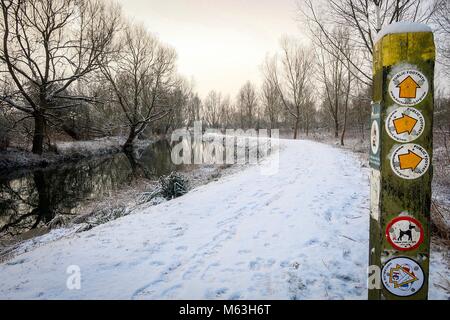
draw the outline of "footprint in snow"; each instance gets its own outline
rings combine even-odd
[[[266,231],[268,230],[260,230],[262,231],[258,231],[253,237],[253,239],[257,239],[262,235],[268,232]]]
[[[25,260],[27,259],[18,259],[20,260],[11,261],[6,263],[6,265],[15,265],[22,264],[27,261]]]
[[[215,291],[215,295],[216,297],[220,297],[227,293],[228,289],[229,288],[220,288]]]
[[[181,266],[181,262],[175,262],[171,264],[163,274],[166,275],[177,269],[177,268]]]
[[[234,293],[229,296],[229,300],[237,300],[241,299],[241,294],[237,292]]]
[[[344,259],[348,260],[350,259],[351,251],[352,250],[346,249],[344,250],[343,251],[343,257]]]
[[[182,275],[182,279],[185,280],[189,280],[193,278],[193,277],[199,273],[198,266],[194,266],[190,268]]]
[[[258,260],[250,261],[249,264],[249,268],[252,270],[259,270],[260,266],[260,262],[259,260],[261,259],[256,259]]]
[[[162,292],[162,297],[168,298],[172,298],[176,297],[176,293],[182,288],[182,285],[180,284],[173,286],[167,289]]]
[[[280,267],[285,268],[285,267],[289,267],[290,264],[289,261],[285,260],[280,262]]]
[[[319,241],[317,238],[313,238],[311,239],[306,242],[305,241],[305,246],[311,246],[316,244],[320,242]]]

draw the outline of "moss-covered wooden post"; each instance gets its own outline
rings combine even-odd
[[[430,215],[432,168],[431,164],[432,154],[433,85],[435,57],[435,46],[431,29],[425,25],[415,24],[396,23],[382,30],[374,46],[373,81],[373,92],[370,157],[371,175],[370,235],[369,272],[369,299],[427,299],[430,249]]]

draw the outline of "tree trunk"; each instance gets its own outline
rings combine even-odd
[[[334,119],[335,125],[335,130],[334,135],[335,133],[335,138],[338,138],[339,136],[339,123],[337,117]]]
[[[38,216],[32,228],[33,229],[37,227],[42,220],[45,224],[49,222],[54,218],[55,214],[51,208],[51,204],[49,188],[50,186],[48,182],[45,178],[44,172],[40,171],[36,171],[33,175],[33,179],[35,184],[38,195],[38,205],[37,210]]]
[[[274,122],[271,118],[270,123],[269,137],[271,138],[272,136],[272,131],[274,127]]]
[[[40,155],[42,155],[43,151],[43,149],[45,130],[46,124],[45,119],[43,115],[39,113],[33,114],[35,123],[34,128],[33,142],[32,149],[32,153]]]
[[[344,146],[344,139],[346,131],[347,122],[348,104],[348,92],[347,94],[346,103],[345,103],[344,120],[343,127],[341,135],[341,142],[340,140],[341,146]]]
[[[347,116],[346,113],[348,112],[345,112],[344,119],[343,129],[341,135],[341,141],[340,139],[341,146],[344,146],[344,140],[346,129]]]
[[[73,139],[77,141],[81,140],[80,134],[79,133],[76,129],[72,128],[65,124],[63,124],[62,129],[63,131]]]
[[[145,170],[142,169],[144,168],[140,165],[139,164],[136,158],[135,158],[131,149],[124,149],[124,153],[126,156],[130,164],[132,170],[132,174],[137,177],[142,173],[142,176],[145,176]]]
[[[344,119],[343,128],[341,136],[341,146],[344,146],[344,140],[346,129],[347,123],[347,119],[348,107],[350,90],[351,80],[351,75],[349,70],[348,75],[348,82],[346,96],[345,100]]]
[[[307,138],[309,135],[309,119],[307,119],[306,122],[306,131],[305,129],[306,133]]]
[[[297,139],[298,130],[299,124],[299,118],[296,118],[295,123],[294,132],[294,136],[293,138],[294,140]]]
[[[136,133],[136,129],[133,125],[130,129],[129,135],[124,145],[123,144],[123,149],[126,151],[132,150],[133,148],[134,141],[137,135]]]

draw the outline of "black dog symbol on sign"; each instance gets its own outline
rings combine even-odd
[[[409,241],[412,241],[412,231],[410,231],[416,228],[416,227],[410,223],[409,222],[409,226],[407,230],[400,230],[400,232],[399,236],[397,240],[401,240],[405,234],[407,236]]]

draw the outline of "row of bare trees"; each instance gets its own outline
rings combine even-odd
[[[252,83],[246,82],[241,88],[235,100],[234,104],[230,104],[230,98],[223,99],[219,92],[212,91],[205,100],[202,113],[210,126],[218,127],[232,125],[242,128],[286,128],[292,131],[294,140],[299,137],[300,131],[308,135],[317,129],[325,129],[331,127],[336,139],[339,135],[343,145],[347,124],[347,120],[350,116],[355,127],[364,131],[367,113],[349,112],[361,106],[361,97],[368,92],[356,92],[356,79],[348,69],[352,69],[337,50],[333,51],[338,57],[319,47],[307,47],[298,40],[291,38],[281,38],[279,52],[272,55],[267,55],[262,65],[262,84],[258,90]],[[340,30],[339,49],[344,51],[348,55],[352,54],[343,30]],[[354,95],[349,94],[352,90]]]
[[[431,24],[436,31],[439,50],[439,63],[447,68],[450,64],[449,50],[450,36],[450,3],[445,0],[377,0],[368,1],[340,0],[322,1],[300,0],[299,5],[299,19],[306,30],[311,43],[310,48],[301,42],[286,38],[282,39],[279,53],[266,58],[262,67],[263,79],[259,94],[247,84],[242,87],[235,104],[241,127],[255,127],[257,123],[263,123],[269,127],[290,127],[293,131],[294,140],[302,129],[307,136],[311,129],[328,130],[343,144],[347,129],[357,130],[362,139],[366,133],[370,115],[370,101],[372,82],[372,62],[373,48],[377,33],[383,26],[400,21],[418,22]]]
[[[181,79],[176,70],[176,52],[147,31],[143,26],[130,23],[122,17],[120,8],[113,1],[95,0],[0,0],[1,14],[0,26],[2,38],[0,48],[0,104],[3,114],[13,120],[13,129],[22,125],[32,137],[32,153],[42,154],[46,145],[51,147],[51,132],[62,131],[76,139],[80,137],[80,131],[87,130],[111,135],[113,131],[127,131],[127,139],[123,148],[131,147],[136,138],[151,124],[169,118],[170,123],[160,123],[161,131],[165,131],[180,121],[180,112],[194,97],[189,83]]]
[[[306,133],[308,134],[311,118],[311,114],[314,108],[314,102],[312,96],[313,86],[313,78],[312,74],[313,62],[313,58],[311,50],[303,46],[297,41],[285,38],[281,42],[281,55],[267,56],[263,66],[263,73],[264,77],[263,88],[264,95],[269,113],[274,111],[274,103],[281,102],[281,104],[293,121],[294,139],[297,139],[298,133],[300,126],[301,120],[304,119]]]
[[[426,23],[432,26],[435,31],[439,52],[438,64],[448,68],[450,61],[449,51],[450,37],[450,5],[448,0],[370,0],[366,1],[344,0],[317,1],[305,0],[299,0],[298,5],[299,13],[298,17],[301,24],[306,30],[313,47],[316,63],[316,86],[323,93],[320,97],[318,107],[320,122],[329,122],[328,127],[333,126],[332,130],[336,138],[340,135],[341,144],[344,144],[344,138],[350,117],[352,127],[360,127],[360,133],[364,136],[364,127],[369,121],[372,74],[373,47],[376,40],[376,34],[383,27],[392,23],[401,21]]]
[[[116,11],[107,7],[104,3],[97,1],[62,0],[58,1],[30,0],[1,0],[1,42],[0,51],[2,91],[1,100],[2,104],[22,112],[25,118],[32,118],[34,122],[33,144],[32,149],[33,153],[42,154],[47,125],[57,125],[61,120],[57,113],[61,110],[70,108],[92,98],[83,94],[78,90],[82,83],[90,81],[90,74],[99,69],[105,55],[110,51],[114,36],[119,24],[119,17]]]
[[[120,8],[113,1],[97,0],[0,0],[1,7],[0,84],[0,99],[2,128],[0,132],[0,149],[7,144],[2,141],[3,131],[20,132],[31,139],[33,153],[41,154],[46,147],[51,148],[51,138],[56,132],[68,135],[74,139],[88,138],[93,135],[126,134],[125,150],[131,148],[136,139],[147,132],[166,133],[179,126],[191,126],[195,120],[203,119],[207,126],[218,128],[288,128],[296,139],[302,131],[307,135],[314,131],[328,130],[343,143],[347,129],[356,129],[364,136],[369,118],[370,103],[372,51],[377,31],[382,27],[395,21],[414,21],[430,23],[435,26],[439,47],[439,63],[446,67],[450,66],[449,42],[450,36],[450,6],[447,0],[339,0],[321,1],[299,0],[299,19],[310,38],[310,45],[291,38],[282,38],[278,54],[268,54],[261,67],[262,80],[260,88],[250,82],[245,82],[234,99],[212,90],[203,100],[194,92],[191,84],[176,72],[176,52],[147,31],[143,26],[131,23],[122,17]]]
[[[146,129],[147,125],[166,116],[171,112],[170,98],[177,81],[175,71],[176,54],[174,50],[161,44],[141,26],[134,26],[126,25],[118,40],[118,46],[111,55],[107,55],[104,62],[100,67],[101,73],[109,83],[114,102],[123,115],[125,124],[129,129],[129,134],[124,146],[127,149],[131,148],[136,137]]]
[[[377,33],[382,27],[392,23],[400,21],[430,23],[438,14],[438,8],[448,0],[368,0],[364,1],[348,0],[336,0],[322,1],[302,0],[298,2],[300,22],[307,28],[310,38],[315,45],[326,51],[347,65],[349,70],[358,81],[367,86],[371,86],[372,80],[372,64],[373,48]],[[335,30],[345,30],[345,40],[348,46],[342,46],[340,42],[343,36],[342,32]],[[347,47],[351,47],[350,53]]]

